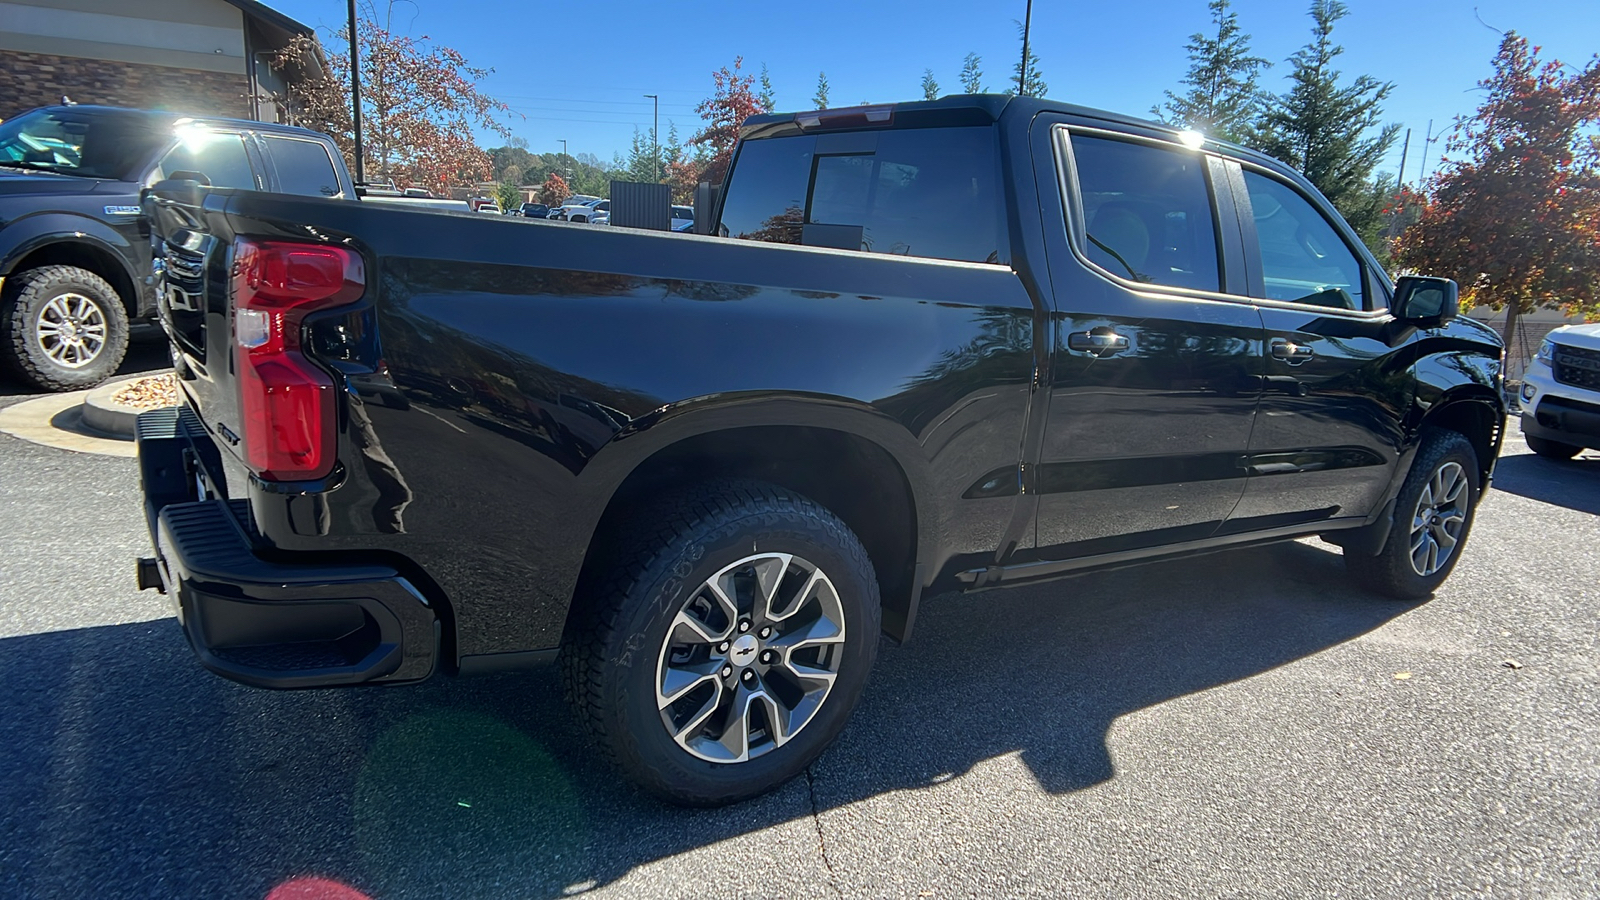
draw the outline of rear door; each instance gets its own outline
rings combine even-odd
[[[1065,211],[1044,210],[1055,302],[1050,406],[1034,482],[1037,493],[1037,542],[1040,558],[1064,559],[1207,538],[1217,531],[1244,493],[1247,474],[1239,464],[1246,452],[1260,390],[1261,318],[1248,297],[1236,232],[1227,235],[1222,223],[1233,224],[1232,200],[1220,159],[1174,142],[1163,133],[1131,135],[1064,123],[1051,127],[1051,148],[1067,198]]]
[[[1324,202],[1268,168],[1230,162],[1229,169],[1244,238],[1251,295],[1257,298],[1266,333],[1264,393],[1249,452],[1250,484],[1229,528],[1244,530],[1332,518],[1366,516],[1379,503],[1390,482],[1402,445],[1402,418],[1411,403],[1415,383],[1405,345],[1414,338],[1415,329],[1399,328],[1387,311],[1389,293],[1382,274],[1341,219]]]

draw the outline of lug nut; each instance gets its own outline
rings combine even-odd
[[[769,650],[762,652],[761,659],[762,664],[771,664],[777,659],[777,655],[774,651]]]
[[[724,666],[720,673],[722,677],[728,677],[732,675],[733,670],[731,666]]]
[[[754,671],[746,670],[744,674],[744,681],[747,683],[754,683],[756,679]]]
[[[749,620],[741,620],[738,626],[738,630],[742,633],[748,632],[752,626]]]
[[[725,641],[718,644],[718,652],[725,653],[730,649],[730,642]]]
[[[773,632],[770,626],[761,629],[759,633],[759,637],[764,640],[769,638]]]

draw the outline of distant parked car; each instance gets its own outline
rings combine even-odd
[[[610,200],[602,200],[592,207],[593,211],[589,216],[589,223],[599,225],[609,225],[609,220]]]
[[[671,208],[672,215],[671,230],[676,232],[681,231],[692,230],[694,222],[694,210],[692,206],[674,205]]]
[[[543,219],[548,217],[551,211],[549,206],[541,203],[524,203],[521,208],[521,215],[526,218],[536,218]]]
[[[498,215],[502,214],[502,210],[498,204],[494,202],[479,205],[476,211],[480,213]]]
[[[1600,323],[1574,326],[1564,326],[1551,331],[1541,343],[1534,359],[1524,375],[1521,397],[1521,430],[1530,449],[1546,458],[1566,460],[1587,448],[1600,448]]]

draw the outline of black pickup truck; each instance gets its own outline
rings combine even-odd
[[[36,387],[58,391],[94,386],[116,371],[126,351],[130,322],[154,314],[151,243],[139,210],[141,189],[174,174],[200,175],[217,187],[273,191],[310,196],[354,197],[354,187],[329,137],[299,128],[243,120],[187,117],[176,113],[83,105],[36,108],[0,124],[0,367]]]
[[[606,755],[646,789],[679,802],[708,805],[756,794],[800,772],[842,729],[872,666],[880,633],[907,640],[923,595],[1010,585],[1153,559],[1316,535],[1343,546],[1350,571],[1375,592],[1407,600],[1429,596],[1456,564],[1502,442],[1501,347],[1493,331],[1458,317],[1453,282],[1389,277],[1326,202],[1296,173],[1256,153],[1130,118],[1031,98],[978,97],[751,118],[707,236],[564,228],[526,219],[436,213],[163,183],[146,200],[166,260],[161,315],[173,343],[185,406],[140,416],[139,449],[155,557],[140,562],[140,584],[172,594],[183,629],[207,669],[264,688],[394,683],[560,662],[569,694]]]

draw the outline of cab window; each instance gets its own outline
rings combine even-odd
[[[1247,170],[1243,173],[1259,246],[1265,298],[1322,307],[1356,310],[1367,309],[1361,263],[1326,217],[1294,188],[1257,172]]]
[[[991,263],[1005,262],[995,133],[989,126],[888,130],[872,134],[870,148],[833,152],[827,143],[809,135],[752,140],[743,144],[726,192],[721,223],[722,233],[736,238],[857,250],[872,253]]]
[[[273,136],[263,136],[272,158],[282,192],[295,195],[332,197],[341,194],[340,183],[331,159],[323,144],[313,141]]]
[[[1081,250],[1098,267],[1122,279],[1149,284],[1216,292],[1221,288],[1218,244],[1206,174],[1206,159],[1201,153],[1140,142],[1074,135],[1071,142],[1083,210],[1085,245]]]
[[[184,135],[179,144],[166,154],[147,180],[152,184],[181,171],[198,172],[206,176],[212,187],[248,190],[257,190],[258,186],[241,135],[211,132],[197,132]]]

